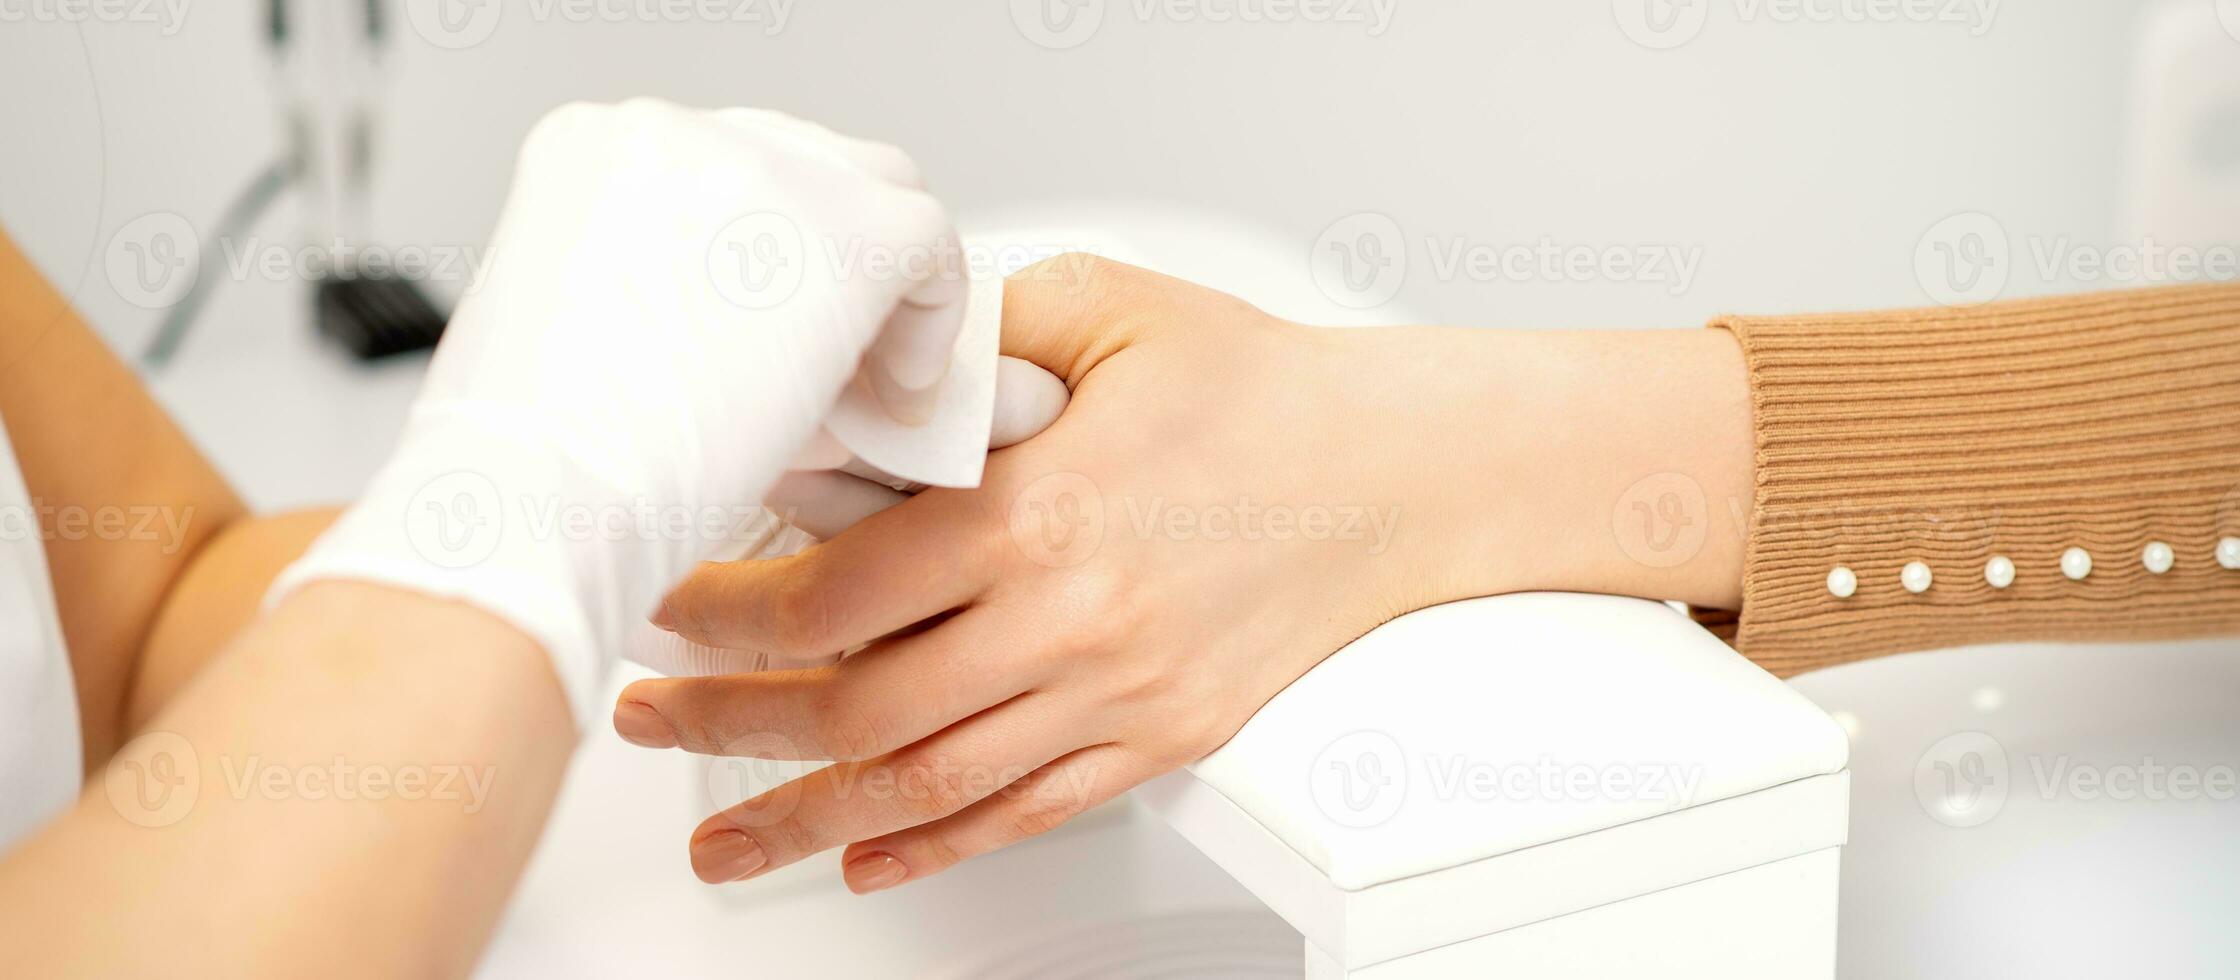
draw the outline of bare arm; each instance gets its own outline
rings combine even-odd
[[[4,418],[40,522],[64,636],[72,658],[86,764],[96,770],[125,738],[129,701],[144,644],[170,590],[204,547],[244,517],[244,504],[145,390],[136,375],[117,359],[5,236],[0,232],[0,418]]]
[[[471,967],[539,831],[575,737],[543,653],[519,631],[469,607],[361,584],[307,587],[246,633],[269,581],[333,519],[329,511],[254,518],[139,383],[13,246],[0,235],[0,404],[40,519],[77,690],[90,781],[77,807],[0,861],[0,957],[30,975],[131,975],[163,971],[252,976],[332,971],[372,975],[461,974]],[[136,731],[157,729],[111,758]]]
[[[561,691],[541,650],[519,630],[467,606],[355,582],[308,585],[248,630],[93,781],[75,808],[0,863],[0,959],[26,976],[186,974],[254,977],[303,975],[432,976],[464,974],[471,968],[536,840],[575,740]]]

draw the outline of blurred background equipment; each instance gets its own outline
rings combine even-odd
[[[258,172],[222,213],[209,240],[227,248],[247,234],[282,194],[292,189],[303,198],[303,231],[298,255],[324,254],[324,260],[304,263],[313,291],[313,319],[319,332],[364,360],[433,347],[447,319],[416,282],[387,265],[364,262],[365,251],[364,220],[377,148],[377,113],[374,102],[389,24],[382,0],[267,0],[265,26],[282,135],[282,157]],[[198,274],[185,294],[169,307],[142,356],[145,364],[159,368],[171,360],[202,310],[217,277]]]

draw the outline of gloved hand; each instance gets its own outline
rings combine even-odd
[[[622,639],[698,561],[738,549],[765,493],[805,447],[861,362],[881,403],[908,421],[945,374],[967,286],[947,211],[920,188],[915,165],[896,148],[851,139],[778,114],[748,110],[698,111],[643,99],[615,106],[572,104],[549,113],[529,134],[493,241],[489,275],[457,308],[394,454],[359,502],[273,585],[273,598],[310,579],[368,579],[468,601],[510,621],[543,643],[581,721]]]
[[[873,514],[903,502],[923,487],[875,469],[833,444],[811,450],[796,464],[824,468],[791,470],[768,492],[762,533],[742,546],[744,560],[763,560],[793,555],[817,540],[829,538]],[[774,649],[729,649],[698,643],[670,630],[674,623],[645,622],[633,628],[622,657],[668,676],[707,676],[824,665],[838,661],[847,651],[823,651],[811,656],[780,656]],[[1019,358],[1002,357],[998,360],[988,450],[1003,449],[1039,434],[1057,419],[1070,399],[1063,382],[1039,366]]]

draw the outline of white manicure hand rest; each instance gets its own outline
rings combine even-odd
[[[1836,848],[1846,839],[1847,737],[1821,710],[1666,604],[1613,597],[1539,592],[1451,603],[1402,616],[1340,650],[1272,700],[1226,745],[1197,764],[1142,787],[1135,797],[1306,935],[1309,976],[1399,978],[1471,975],[1587,976],[1639,968],[1664,975],[1823,976],[1833,973]]]

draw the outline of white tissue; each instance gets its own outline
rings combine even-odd
[[[932,414],[924,424],[909,425],[888,416],[860,373],[845,389],[824,425],[828,431],[862,462],[900,479],[931,486],[969,488],[978,486],[985,461],[993,417],[1001,323],[1002,278],[992,275],[975,275],[968,294],[961,326],[947,374],[940,383]]]
[[[980,482],[994,420],[1003,284],[1000,275],[975,276],[948,371],[940,383],[932,413],[924,424],[911,425],[895,420],[884,411],[861,374],[851,381],[825,423],[826,430],[859,459],[898,478],[932,486],[971,488]],[[762,652],[708,648],[645,622],[634,627],[626,642],[623,657],[668,676],[699,676],[754,672],[775,668],[816,666],[838,661],[840,654],[808,661],[776,661]],[[769,533],[745,546],[735,558],[764,559],[794,554],[814,542],[814,538],[765,511]]]

